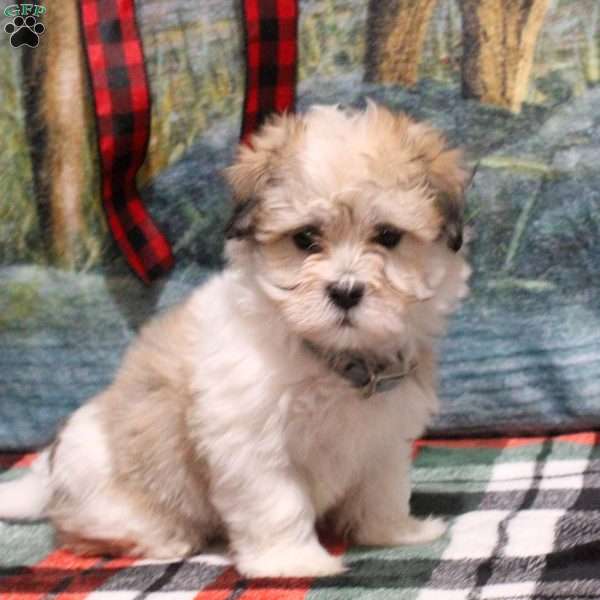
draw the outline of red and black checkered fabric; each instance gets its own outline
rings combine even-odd
[[[243,0],[246,38],[246,85],[242,131],[242,140],[246,141],[249,135],[259,127],[270,113],[294,109],[297,63],[297,37],[298,5],[297,0]]]
[[[167,272],[173,266],[173,256],[169,243],[153,222],[142,202],[136,184],[136,175],[145,158],[150,132],[150,98],[142,48],[135,17],[134,0],[81,0],[81,17],[94,98],[101,166],[103,204],[111,231],[131,267],[142,280],[148,283]]]

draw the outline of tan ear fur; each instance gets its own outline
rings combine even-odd
[[[448,149],[445,137],[436,130],[425,124],[415,123],[408,128],[418,154],[425,164],[427,184],[433,189],[436,196],[436,204],[444,220],[444,234],[447,240],[448,247],[455,251],[459,250],[462,245],[463,218],[466,188],[471,178],[470,170],[465,167],[463,151],[457,148]]]
[[[272,115],[259,131],[250,137],[248,144],[243,143],[239,145],[234,163],[224,170],[224,175],[232,190],[234,203],[233,213],[225,232],[227,238],[243,238],[253,231],[253,215],[260,202],[261,194],[270,183],[277,179],[278,169],[285,161],[291,141],[297,137],[301,129],[301,120],[292,114]]]

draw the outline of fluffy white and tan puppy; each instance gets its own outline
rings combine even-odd
[[[185,302],[149,323],[127,353],[112,385],[77,410],[25,479],[0,486],[0,514],[5,518],[50,517],[64,546],[86,553],[126,553],[158,558],[180,557],[199,551],[211,538],[226,537],[237,567],[246,576],[313,576],[339,573],[344,565],[321,546],[314,531],[317,520],[327,518],[340,532],[359,544],[384,545],[427,542],[441,535],[445,527],[439,519],[418,520],[409,514],[411,441],[421,435],[436,406],[435,339],[443,333],[446,317],[466,293],[469,269],[461,252],[463,197],[467,176],[459,151],[448,149],[444,138],[431,127],[371,103],[364,112],[317,106],[304,115],[275,117],[238,151],[236,162],[225,172],[235,198],[234,214],[227,230],[227,267],[194,292]]]

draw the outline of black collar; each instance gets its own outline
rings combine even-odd
[[[397,353],[397,361],[384,363],[372,357],[349,351],[327,351],[304,339],[304,346],[315,356],[323,361],[337,374],[343,378],[354,388],[360,390],[362,396],[366,399],[377,393],[388,391],[398,386],[401,381],[415,370],[416,363],[407,365],[401,352]]]

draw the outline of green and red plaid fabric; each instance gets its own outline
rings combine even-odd
[[[76,600],[128,600],[147,598],[158,600],[349,600],[367,598],[371,600],[509,600],[599,599],[600,591],[600,434],[591,432],[558,437],[421,442],[415,447],[413,511],[420,516],[435,514],[447,518],[450,528],[444,537],[431,545],[394,548],[347,548],[342,544],[326,543],[333,552],[344,553],[348,571],[339,577],[314,579],[245,580],[241,578],[221,551],[177,562],[118,559],[82,558],[60,550],[51,550],[51,530],[47,524],[0,524],[0,599],[5,600]],[[0,456],[1,480],[17,476],[31,463],[32,455],[20,457]]]
[[[130,266],[141,279],[147,283],[167,272],[172,267],[173,257],[169,243],[153,222],[140,197],[136,183],[136,176],[145,158],[150,132],[150,98],[142,48],[135,18],[134,0],[81,0],[81,18],[94,100],[101,167],[103,204],[111,232]]]
[[[268,115],[274,112],[282,112],[294,109],[296,82],[297,60],[297,33],[298,9],[297,0],[243,0],[246,41],[246,83],[241,140],[246,140],[263,122]]]

